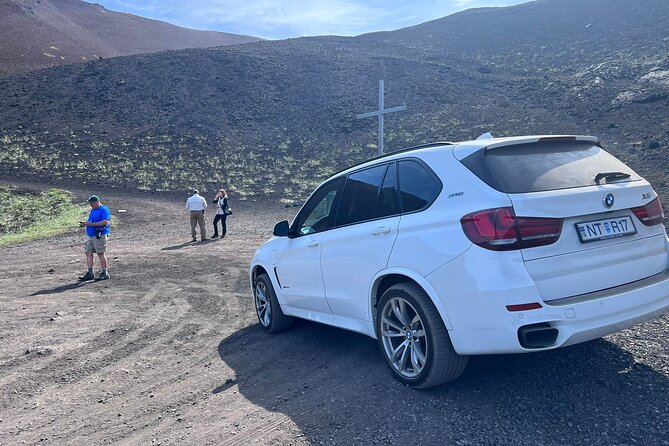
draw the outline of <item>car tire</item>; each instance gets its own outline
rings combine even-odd
[[[469,358],[455,352],[446,328],[435,306],[421,287],[414,283],[401,283],[393,286],[384,292],[377,308],[376,329],[379,345],[382,355],[396,379],[415,388],[428,388],[455,380],[463,373]]]
[[[277,299],[271,280],[267,274],[262,274],[257,277],[254,287],[254,299],[256,311],[261,327],[266,331],[270,333],[276,333],[290,328],[293,322],[293,318],[284,314]]]

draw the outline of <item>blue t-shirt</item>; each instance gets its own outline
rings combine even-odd
[[[105,220],[110,221],[111,215],[109,210],[105,205],[101,205],[96,209],[91,209],[89,216],[88,221],[93,223],[98,222]],[[110,230],[110,226],[108,222],[104,227],[87,226],[86,229],[87,235],[93,237],[97,235],[98,230],[102,235],[109,234]]]

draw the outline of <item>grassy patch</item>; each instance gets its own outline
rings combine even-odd
[[[169,134],[154,136],[127,136],[119,139],[97,140],[66,150],[60,142],[50,142],[51,134],[26,137],[17,132],[0,134],[0,170],[9,176],[34,175],[70,182],[78,182],[82,178],[104,178],[107,186],[150,191],[183,191],[195,187],[208,194],[222,187],[228,189],[234,199],[247,199],[260,196],[282,197],[295,201],[304,200],[316,186],[332,173],[376,154],[375,148],[361,152],[357,145],[350,143],[322,153],[310,151],[313,146],[329,146],[307,139],[298,139],[271,144],[262,142],[240,142],[218,135],[179,139]],[[105,151],[105,163],[90,162],[94,152]]]
[[[78,221],[84,219],[87,211],[86,207],[74,204],[71,193],[60,189],[53,189],[40,193],[33,193],[6,186],[0,186],[0,246],[14,244],[58,235],[79,230]]]

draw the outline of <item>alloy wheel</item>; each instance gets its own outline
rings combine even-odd
[[[257,281],[255,289],[255,302],[256,310],[259,320],[264,327],[268,327],[271,322],[271,309],[269,293],[266,285],[261,281]]]
[[[416,378],[423,370],[427,362],[428,349],[426,331],[422,319],[411,303],[400,297],[395,297],[388,300],[383,308],[381,315],[381,333],[383,348],[386,355],[395,371],[405,378]]]

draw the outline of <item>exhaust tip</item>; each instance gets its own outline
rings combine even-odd
[[[557,339],[559,333],[558,329],[552,327],[547,323],[538,323],[523,326],[518,329],[518,338],[522,347],[528,349],[537,349],[550,347],[554,345]]]

